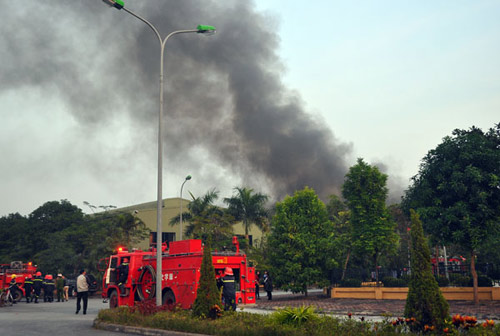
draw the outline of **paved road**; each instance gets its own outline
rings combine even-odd
[[[0,307],[0,336],[7,336],[64,335],[79,336],[89,335],[112,336],[128,335],[127,334],[96,330],[92,328],[93,321],[96,317],[99,310],[108,307],[100,298],[90,298],[87,314],[83,315],[81,311],[78,315],[75,314],[76,308],[76,299],[72,298],[67,302],[40,303],[36,304],[28,304],[24,301],[9,307]]]

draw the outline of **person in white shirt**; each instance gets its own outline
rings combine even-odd
[[[81,308],[81,301],[83,298],[83,314],[86,314],[88,302],[88,295],[89,285],[85,270],[83,268],[80,272],[80,274],[77,278],[76,282],[77,296],[77,308],[75,314],[78,314]]]

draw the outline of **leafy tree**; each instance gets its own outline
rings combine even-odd
[[[418,174],[412,178],[412,184],[406,193],[403,202],[405,210],[414,209],[419,213],[424,223],[426,231],[431,234],[435,242],[441,245],[457,244],[470,252],[470,264],[474,287],[474,302],[478,303],[477,275],[475,265],[477,253],[483,245],[489,241],[498,241],[500,237],[500,230],[498,224],[500,220],[500,123],[486,132],[473,126],[470,130],[454,130],[451,136],[445,137],[442,143],[428,153],[422,161]]]
[[[268,233],[264,233],[261,239],[254,241],[253,245],[245,250],[249,263],[257,269],[255,270],[267,270],[271,268],[271,266],[268,253],[269,249],[268,238]]]
[[[18,213],[16,213],[0,218],[0,263],[9,263],[15,260],[27,260],[32,257],[31,246],[31,240],[39,238],[33,235],[28,229],[28,219]]]
[[[229,198],[225,198],[224,201],[228,206],[227,212],[234,217],[235,221],[242,221],[245,231],[245,235],[248,241],[250,227],[255,224],[260,229],[264,231],[266,230],[267,218],[267,211],[264,206],[266,201],[268,200],[268,196],[258,193],[253,193],[253,189],[235,187],[236,194]]]
[[[389,212],[396,223],[396,231],[399,238],[400,243],[398,248],[398,252],[388,260],[388,267],[399,270],[404,269],[409,270],[410,250],[410,230],[409,232],[410,224],[409,219],[404,212],[399,204],[393,204],[388,207]]]
[[[2,243],[0,249],[0,261],[7,263],[13,260],[33,261],[43,273],[55,274],[60,272],[70,276],[78,274],[78,270],[83,267],[93,274],[97,274],[97,262],[102,258],[109,256],[118,245],[131,245],[149,235],[149,231],[141,221],[129,214],[124,214],[109,212],[98,214],[86,215],[77,207],[64,200],[48,202],[35,210],[27,218],[17,214],[13,214],[0,218],[0,236]]]
[[[221,294],[217,287],[215,276],[215,270],[212,261],[212,257],[210,244],[209,242],[205,245],[200,273],[199,286],[197,290],[197,295],[193,307],[192,312],[194,316],[206,318],[207,317],[216,318],[216,306],[218,306],[220,311],[221,298]]]
[[[351,167],[348,172],[342,189],[342,194],[345,199],[350,212],[350,222],[352,230],[352,246],[355,252],[361,256],[367,256],[371,259],[376,270],[376,279],[378,282],[378,273],[379,257],[383,254],[390,254],[394,253],[397,246],[398,238],[395,232],[395,223],[392,219],[385,204],[388,192],[386,185],[387,179],[387,175],[380,172],[378,168],[365,163],[362,159],[358,159],[357,164]]]
[[[338,260],[343,262],[342,273],[340,279],[336,279],[341,281],[345,278],[348,265],[351,256],[352,248],[352,235],[351,231],[352,229],[349,221],[350,213],[346,205],[338,195],[331,195],[329,202],[326,207],[329,215],[329,218],[333,224],[337,243],[337,252]]]
[[[411,210],[411,241],[412,245],[411,252],[411,259],[412,267],[408,293],[406,302],[404,315],[408,318],[414,317],[418,323],[416,329],[423,330],[425,325],[434,326],[441,330],[443,329],[445,319],[449,317],[449,307],[440,290],[437,282],[432,273],[429,247],[423,233],[422,225],[418,215],[415,211]]]
[[[337,265],[334,257],[334,237],[333,226],[329,220],[325,205],[321,201],[312,189],[306,188],[295,193],[293,197],[287,196],[283,201],[276,204],[276,212],[272,221],[272,228],[269,238],[269,258],[273,271],[273,281],[277,286],[295,293],[300,292],[307,294],[307,286],[313,284],[328,285],[328,271]]]

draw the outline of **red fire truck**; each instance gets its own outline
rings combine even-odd
[[[4,289],[8,289],[13,274],[17,275],[16,276],[16,282],[20,291],[12,293],[15,301],[19,301],[23,297],[25,296],[24,287],[24,282],[27,275],[31,274],[33,277],[36,272],[36,266],[33,266],[31,262],[25,263],[21,261],[13,261],[9,264],[0,264],[0,288]]]
[[[119,249],[117,254],[111,256],[106,261],[107,266],[103,278],[102,297],[109,300],[109,307],[113,308],[124,305],[132,306],[138,301],[156,298],[156,249],[152,248],[147,251],[136,250],[128,251]],[[184,309],[190,309],[195,300],[199,282],[203,251],[202,240],[192,239],[180,241],[171,242],[168,250],[165,244],[162,249],[162,303],[170,306],[177,305]],[[246,255],[240,252],[239,245],[237,238],[233,236],[233,243],[237,251],[231,251],[211,252],[216,275],[222,274],[225,267],[232,267],[236,282],[236,299],[239,304],[250,304],[255,303],[255,268],[248,266]],[[127,280],[121,287],[118,283],[118,267],[126,257],[129,261],[129,271]]]

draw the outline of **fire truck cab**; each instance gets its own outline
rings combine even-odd
[[[135,302],[156,298],[156,282],[158,277],[156,270],[156,249],[153,248],[147,251],[143,251],[135,249],[131,251],[121,250],[116,254],[109,257],[103,278],[102,297],[109,300],[110,309],[124,305],[133,306]],[[162,246],[162,303],[171,306],[178,305],[185,310],[191,308],[195,300],[200,278],[200,271],[203,254],[202,240],[194,239],[171,242],[169,248]],[[255,268],[248,266],[246,255],[240,253],[238,239],[233,236],[233,243],[236,248],[236,252],[232,251],[212,252],[212,261],[215,269],[216,277],[221,275],[225,267],[232,267],[236,282],[236,299],[238,304],[255,304]],[[119,286],[119,266],[128,258],[128,276],[125,282]]]

